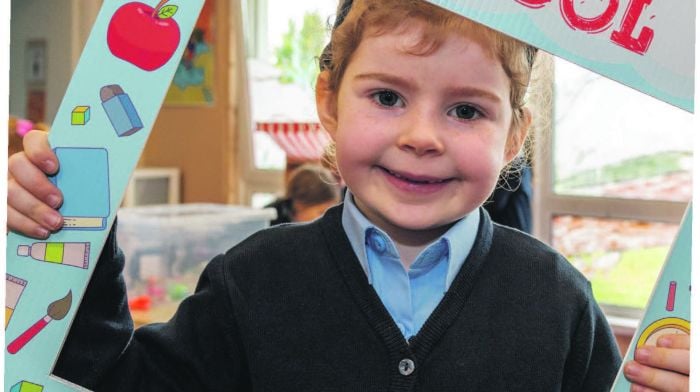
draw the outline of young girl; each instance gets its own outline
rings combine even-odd
[[[316,89],[319,119],[335,140],[338,169],[349,189],[344,203],[310,224],[279,226],[256,233],[237,246],[212,260],[201,276],[196,293],[184,301],[171,321],[133,330],[120,273],[123,263],[112,229],[54,373],[95,390],[248,391],[601,391],[609,389],[621,361],[616,344],[586,280],[563,257],[526,234],[493,224],[480,207],[495,186],[500,170],[518,154],[531,118],[523,103],[535,49],[422,1],[387,0],[342,1]],[[58,168],[43,134],[31,133],[25,143],[27,151],[12,158],[8,215],[10,228],[42,238],[61,225],[60,217],[50,208],[59,206],[60,196],[40,172],[52,173]]]

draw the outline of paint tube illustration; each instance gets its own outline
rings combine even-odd
[[[6,274],[6,287],[5,310],[5,330],[9,322],[20,298],[27,284],[27,281],[9,274]]]
[[[89,264],[90,247],[90,243],[84,242],[66,243],[50,242],[46,243],[42,242],[38,242],[31,245],[19,245],[17,249],[17,256],[30,257],[36,260],[45,262],[70,266],[87,269]]]

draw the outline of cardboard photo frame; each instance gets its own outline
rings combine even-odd
[[[7,275],[6,322],[7,343],[5,389],[14,391],[31,390],[71,390],[75,388],[51,377],[50,372],[74,315],[122,196],[129,176],[145,143],[186,42],[188,27],[194,25],[202,0],[183,2],[176,14],[169,17],[178,20],[181,32],[177,47],[163,65],[133,60],[127,49],[111,49],[104,38],[117,9],[128,2],[105,2],[58,113],[50,139],[53,146],[66,154],[67,170],[108,180],[90,183],[98,188],[88,195],[80,194],[80,178],[69,181],[63,191],[78,190],[77,195],[98,205],[79,205],[79,210],[74,216],[70,227],[46,241],[34,241],[12,233],[7,239]],[[586,16],[570,0],[514,0],[507,2],[456,0],[437,0],[432,2],[504,32],[688,111],[694,110],[694,46],[678,46],[677,51],[685,55],[667,62],[671,57],[657,47],[667,47],[671,36],[684,31],[694,32],[694,11],[674,9],[672,14],[653,0],[609,1],[600,15]],[[671,256],[666,264],[690,269],[689,249],[691,220],[686,219],[672,254],[682,253],[682,257]],[[150,76],[145,82],[127,83],[104,77],[109,72],[90,70],[89,62],[96,60],[93,56],[109,57],[108,65],[124,71],[125,79],[142,81],[145,74]],[[674,286],[669,282],[667,292],[656,290],[666,296],[666,306],[673,286],[674,301],[679,298],[678,283]],[[54,283],[55,271],[65,275],[68,285]],[[557,43],[551,38],[560,34],[571,43]],[[88,162],[94,171],[82,173],[80,167]],[[32,344],[32,340],[43,336],[46,344]],[[668,26],[674,34],[662,35],[663,26]],[[91,129],[90,124],[100,129],[99,135]],[[581,51],[572,49],[579,40]],[[67,162],[78,162],[72,170]],[[169,5],[162,2],[154,11]],[[675,17],[690,15],[690,27],[686,18]],[[8,298],[12,299],[8,318]],[[176,12],[170,7],[164,14]]]
[[[142,151],[205,0],[151,0],[135,1],[120,0],[103,3],[53,123],[49,141],[59,160],[61,169],[58,175],[50,178],[64,194],[64,203],[59,211],[66,217],[64,228],[43,242],[11,232],[7,237],[6,264],[6,310],[5,391],[55,391],[83,389],[51,374],[83,294],[116,215],[129,179]]]

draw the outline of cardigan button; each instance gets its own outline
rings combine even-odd
[[[407,359],[402,359],[399,363],[399,371],[401,375],[407,376],[411,375],[414,372],[415,368],[415,364],[413,360],[406,358]]]

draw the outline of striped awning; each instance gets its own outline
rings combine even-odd
[[[305,122],[256,122],[256,130],[268,133],[279,146],[284,150],[287,155],[287,160],[291,162],[302,162],[317,161],[321,158],[325,148],[331,142],[331,138],[319,123]]]

